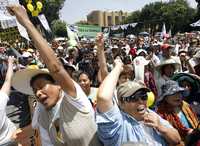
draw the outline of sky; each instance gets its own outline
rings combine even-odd
[[[72,24],[81,20],[86,20],[86,16],[92,11],[94,10],[111,11],[116,11],[120,10],[130,12],[137,10],[140,10],[143,6],[152,2],[159,1],[168,1],[166,0],[66,0],[64,6],[60,12],[60,16],[62,20],[66,21],[68,24]],[[195,8],[197,4],[195,1],[196,0],[188,0],[190,6]]]

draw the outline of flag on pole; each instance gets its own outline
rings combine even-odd
[[[49,32],[51,32],[51,30],[49,26],[48,22],[44,14],[40,14],[42,15],[38,15],[38,17],[41,23],[45,29],[46,30]]]
[[[171,28],[170,28],[168,33],[170,38],[172,35]]]
[[[163,23],[161,35],[161,40],[166,34],[166,28],[165,23]]]

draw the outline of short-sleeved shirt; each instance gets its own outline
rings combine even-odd
[[[1,145],[10,141],[12,139],[10,139],[13,133],[16,129],[15,125],[14,125],[6,115],[6,106],[9,99],[8,95],[3,92],[0,91],[0,145]]]
[[[160,133],[153,128],[147,126],[142,123],[144,122],[139,122],[131,116],[119,110],[118,106],[115,104],[108,112],[104,113],[99,113],[97,108],[96,122],[98,126],[98,135],[100,139],[104,144],[106,146],[120,146],[124,143],[131,141],[132,142],[143,142],[147,144],[147,145],[156,146],[165,146],[168,144],[167,143]],[[173,128],[167,121],[163,119],[159,116],[161,124],[166,127]],[[148,112],[154,112],[152,111],[148,109]]]
[[[92,107],[90,102],[85,94],[79,85],[75,82],[74,81],[74,85],[77,93],[76,98],[70,96],[66,93],[63,92],[62,97],[57,103],[56,106],[49,111],[46,111],[43,105],[39,103],[37,105],[35,109],[35,110],[32,123],[33,128],[39,128],[41,133],[40,134],[41,138],[42,146],[50,146],[54,144],[51,141],[51,139],[47,130],[39,123],[38,118],[42,118],[40,116],[41,111],[42,111],[50,115],[52,123],[57,119],[60,117],[60,106],[62,101],[63,103],[63,98],[67,98],[68,102],[76,108],[83,112],[90,113],[94,120],[94,111]],[[53,113],[55,114],[52,114],[52,110],[56,110],[57,111]],[[54,108],[58,106],[58,108]]]

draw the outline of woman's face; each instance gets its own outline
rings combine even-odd
[[[184,88],[188,91],[191,92],[192,88],[191,84],[187,81],[182,81],[180,84],[180,86]]]
[[[88,76],[89,75],[87,75],[83,73],[79,76],[79,84],[84,91],[85,92],[86,92],[90,90],[91,82]]]
[[[172,107],[177,107],[181,106],[182,102],[181,95],[180,93],[178,93],[168,96],[165,97],[166,102]]]

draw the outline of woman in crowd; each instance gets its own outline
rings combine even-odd
[[[199,122],[195,113],[193,112],[188,103],[182,100],[182,95],[183,97],[185,92],[184,88],[179,87],[178,83],[174,81],[170,80],[169,79],[162,87],[162,93],[158,102],[157,113],[161,115],[161,117],[162,117],[170,122],[173,126],[175,128],[179,131],[179,133],[181,136],[182,140],[185,140],[186,136],[192,133],[193,131],[193,129],[197,128]]]
[[[160,97],[161,91],[162,84],[163,86],[166,82],[166,81],[170,80],[170,78],[174,75],[175,71],[177,71],[180,65],[180,64],[175,61],[175,60],[171,58],[169,59],[164,60],[161,64],[160,62],[160,65],[156,66],[157,73],[157,77],[155,77],[156,81],[156,85],[158,93],[158,97],[159,95]]]
[[[98,88],[92,87],[91,88],[92,82],[92,80],[90,76],[87,72],[81,72],[79,75],[78,80],[79,84],[83,90],[90,101],[94,109],[96,106],[96,98],[98,90]]]
[[[184,97],[184,100],[190,104],[192,108],[195,112],[197,115],[199,119],[200,117],[200,77],[194,74],[184,73],[177,73],[179,74],[175,74],[172,79],[178,82],[181,87],[186,88],[184,89],[188,92],[187,93],[186,97]]]

